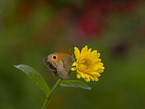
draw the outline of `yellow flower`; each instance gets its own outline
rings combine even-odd
[[[77,75],[77,78],[81,78],[82,77],[86,82],[90,82],[90,80],[94,81],[98,81],[98,77],[102,76],[99,74],[102,73],[104,71],[105,67],[103,67],[103,63],[102,63],[100,58],[99,60],[100,54],[101,53],[97,53],[97,50],[93,50],[93,52],[91,48],[88,49],[87,44],[86,46],[82,48],[81,53],[80,50],[76,47],[74,47],[74,53],[76,58],[76,62],[74,62],[72,66],[74,66],[70,69],[73,71],[76,71]]]

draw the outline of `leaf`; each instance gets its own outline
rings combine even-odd
[[[91,90],[91,87],[90,87],[86,84],[83,82],[76,80],[63,80],[62,82],[61,80],[60,86],[65,87],[70,87],[79,88],[77,87],[89,90]]]
[[[30,66],[21,64],[22,65],[15,65],[13,66],[21,70],[22,71],[31,78],[36,85],[44,92],[47,97],[48,97],[48,96],[50,92],[50,90],[46,82],[42,76],[34,69],[31,67]]]

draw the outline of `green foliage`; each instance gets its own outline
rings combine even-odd
[[[23,64],[19,65],[15,65],[13,66],[21,70],[22,71],[31,78],[36,85],[44,92],[46,96],[48,96],[50,92],[50,90],[47,84],[43,78],[36,70],[31,67],[27,65],[21,65]]]
[[[61,81],[61,80],[60,78],[58,81],[52,89],[51,92],[47,84],[44,79],[36,70],[31,67],[30,66],[21,64],[22,65],[15,65],[13,66],[21,70],[22,71],[33,80],[36,85],[44,92],[47,97],[42,107],[42,109],[46,109],[47,108],[47,104],[48,104],[52,96],[56,89],[59,85],[63,87],[79,87],[84,89],[91,90],[91,87],[90,87],[86,84],[80,81],[74,80],[67,80]],[[61,82],[61,85],[60,83]]]
[[[76,80],[63,80],[62,82],[61,80],[60,86],[63,87],[70,87],[79,88],[77,87],[84,89],[91,90],[91,87],[90,87],[86,84],[83,82]]]

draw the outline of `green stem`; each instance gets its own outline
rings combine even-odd
[[[49,95],[46,99],[41,109],[46,109],[49,102],[52,96],[56,89],[59,85],[61,81],[61,79],[59,79],[54,86],[51,91]]]

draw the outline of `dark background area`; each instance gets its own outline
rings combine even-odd
[[[53,77],[50,70],[46,67],[42,61],[43,57],[54,52],[62,52],[71,54],[74,46],[81,48],[86,45],[90,48],[97,49],[101,54],[101,58],[106,69],[100,78],[98,82],[92,82],[86,83],[93,88],[91,91],[75,88],[58,88],[51,100],[48,109],[122,109],[145,109],[145,35],[145,4],[144,0],[0,0],[0,109],[40,109],[45,99],[44,95],[41,91],[24,73],[13,67],[13,65],[22,64],[26,64],[34,68],[39,72],[40,72],[47,82],[51,89],[58,79]],[[74,73],[71,74],[71,79],[77,79]]]

